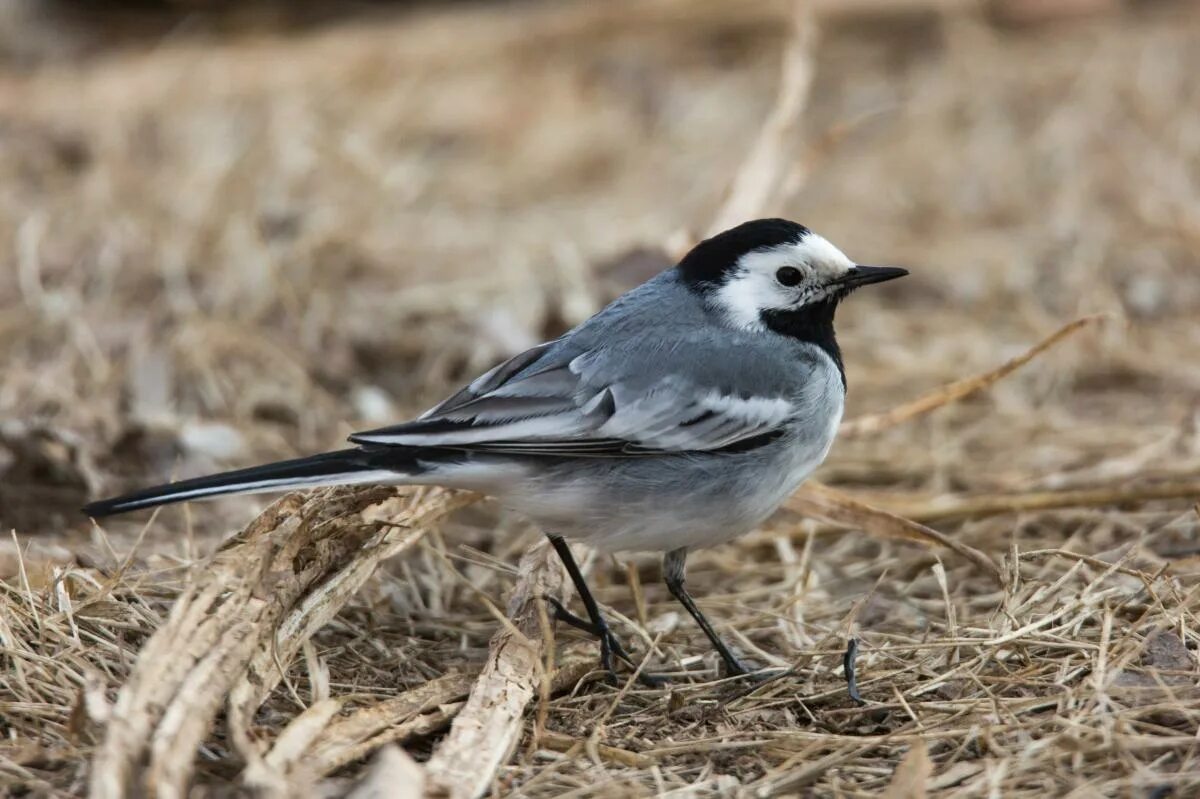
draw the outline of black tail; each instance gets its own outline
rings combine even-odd
[[[421,471],[414,460],[404,448],[390,447],[383,450],[357,448],[337,451],[211,475],[153,487],[119,497],[97,501],[84,507],[83,512],[94,518],[188,500],[234,493],[252,493],[287,490],[324,485],[401,482]]]

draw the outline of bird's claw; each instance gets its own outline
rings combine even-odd
[[[555,597],[545,594],[543,598],[552,606],[555,620],[563,622],[570,626],[585,632],[599,639],[601,651],[600,656],[600,666],[606,673],[606,680],[615,686],[619,681],[613,662],[614,655],[630,667],[636,670],[638,664],[633,660],[619,640],[607,625],[600,626],[573,614]],[[655,675],[642,672],[637,675],[640,682],[649,687],[660,687],[667,682],[665,678]]]

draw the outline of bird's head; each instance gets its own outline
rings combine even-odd
[[[781,219],[762,219],[745,223],[700,242],[682,259],[677,268],[689,287],[703,294],[707,302],[733,326],[743,329],[776,329],[791,327],[812,317],[832,322],[833,312],[838,302],[859,287],[900,277],[909,273],[901,268],[857,265],[827,240],[799,224]]]

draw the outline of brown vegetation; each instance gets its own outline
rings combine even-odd
[[[0,254],[0,520],[0,709],[0,791],[121,796],[137,789],[276,795],[384,788],[527,796],[690,795],[1186,795],[1197,788],[1200,493],[1200,219],[1200,60],[1193,7],[1172,5],[1031,29],[998,28],[970,7],[827,18],[819,35],[786,4],[618,3],[438,7],[297,34],[188,38],[0,75]],[[404,417],[500,357],[577,322],[719,219],[765,212],[799,218],[866,262],[905,264],[913,277],[847,304],[839,319],[851,390],[845,431],[819,478],[763,531],[692,558],[688,575],[703,607],[742,653],[773,671],[767,681],[722,680],[702,637],[669,599],[652,558],[586,559],[597,594],[643,666],[674,678],[665,690],[600,681],[592,641],[547,621],[537,597],[562,583],[529,526],[477,498],[438,491],[326,491],[265,501],[226,499],[93,526],[74,513],[82,499],[135,485],[334,446],[350,430]],[[857,639],[860,705],[848,697],[841,659],[849,638]]]

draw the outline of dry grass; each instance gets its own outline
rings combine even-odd
[[[789,46],[788,4],[732,14],[727,3],[437,8],[298,36],[169,41],[88,61],[0,72],[0,254],[0,517],[0,676],[0,793],[120,795],[141,786],[166,794],[341,792],[366,776],[364,791],[425,781],[458,795],[746,795],[1185,796],[1197,789],[1200,481],[1200,265],[1200,103],[1194,9],[1178,5],[1024,31],[998,30],[969,10],[830,23],[814,42]],[[851,390],[847,429],[812,490],[760,532],[692,558],[688,576],[705,608],[742,653],[774,671],[766,683],[720,679],[702,638],[667,596],[653,558],[590,559],[595,591],[645,666],[675,677],[667,690],[606,685],[593,670],[595,647],[573,631],[548,626],[534,597],[559,577],[522,554],[538,533],[475,499],[436,492],[330,492],[280,499],[247,528],[262,501],[234,498],[91,527],[73,513],[85,497],[158,479],[332,446],[352,429],[405,416],[499,357],[574,323],[662,262],[639,247],[674,246],[727,211],[763,207],[807,222],[864,261],[904,263],[913,277],[847,304],[840,321]],[[1077,318],[1105,314],[997,381],[957,382],[1002,366]],[[848,638],[857,638],[861,707],[849,699],[840,666]]]

